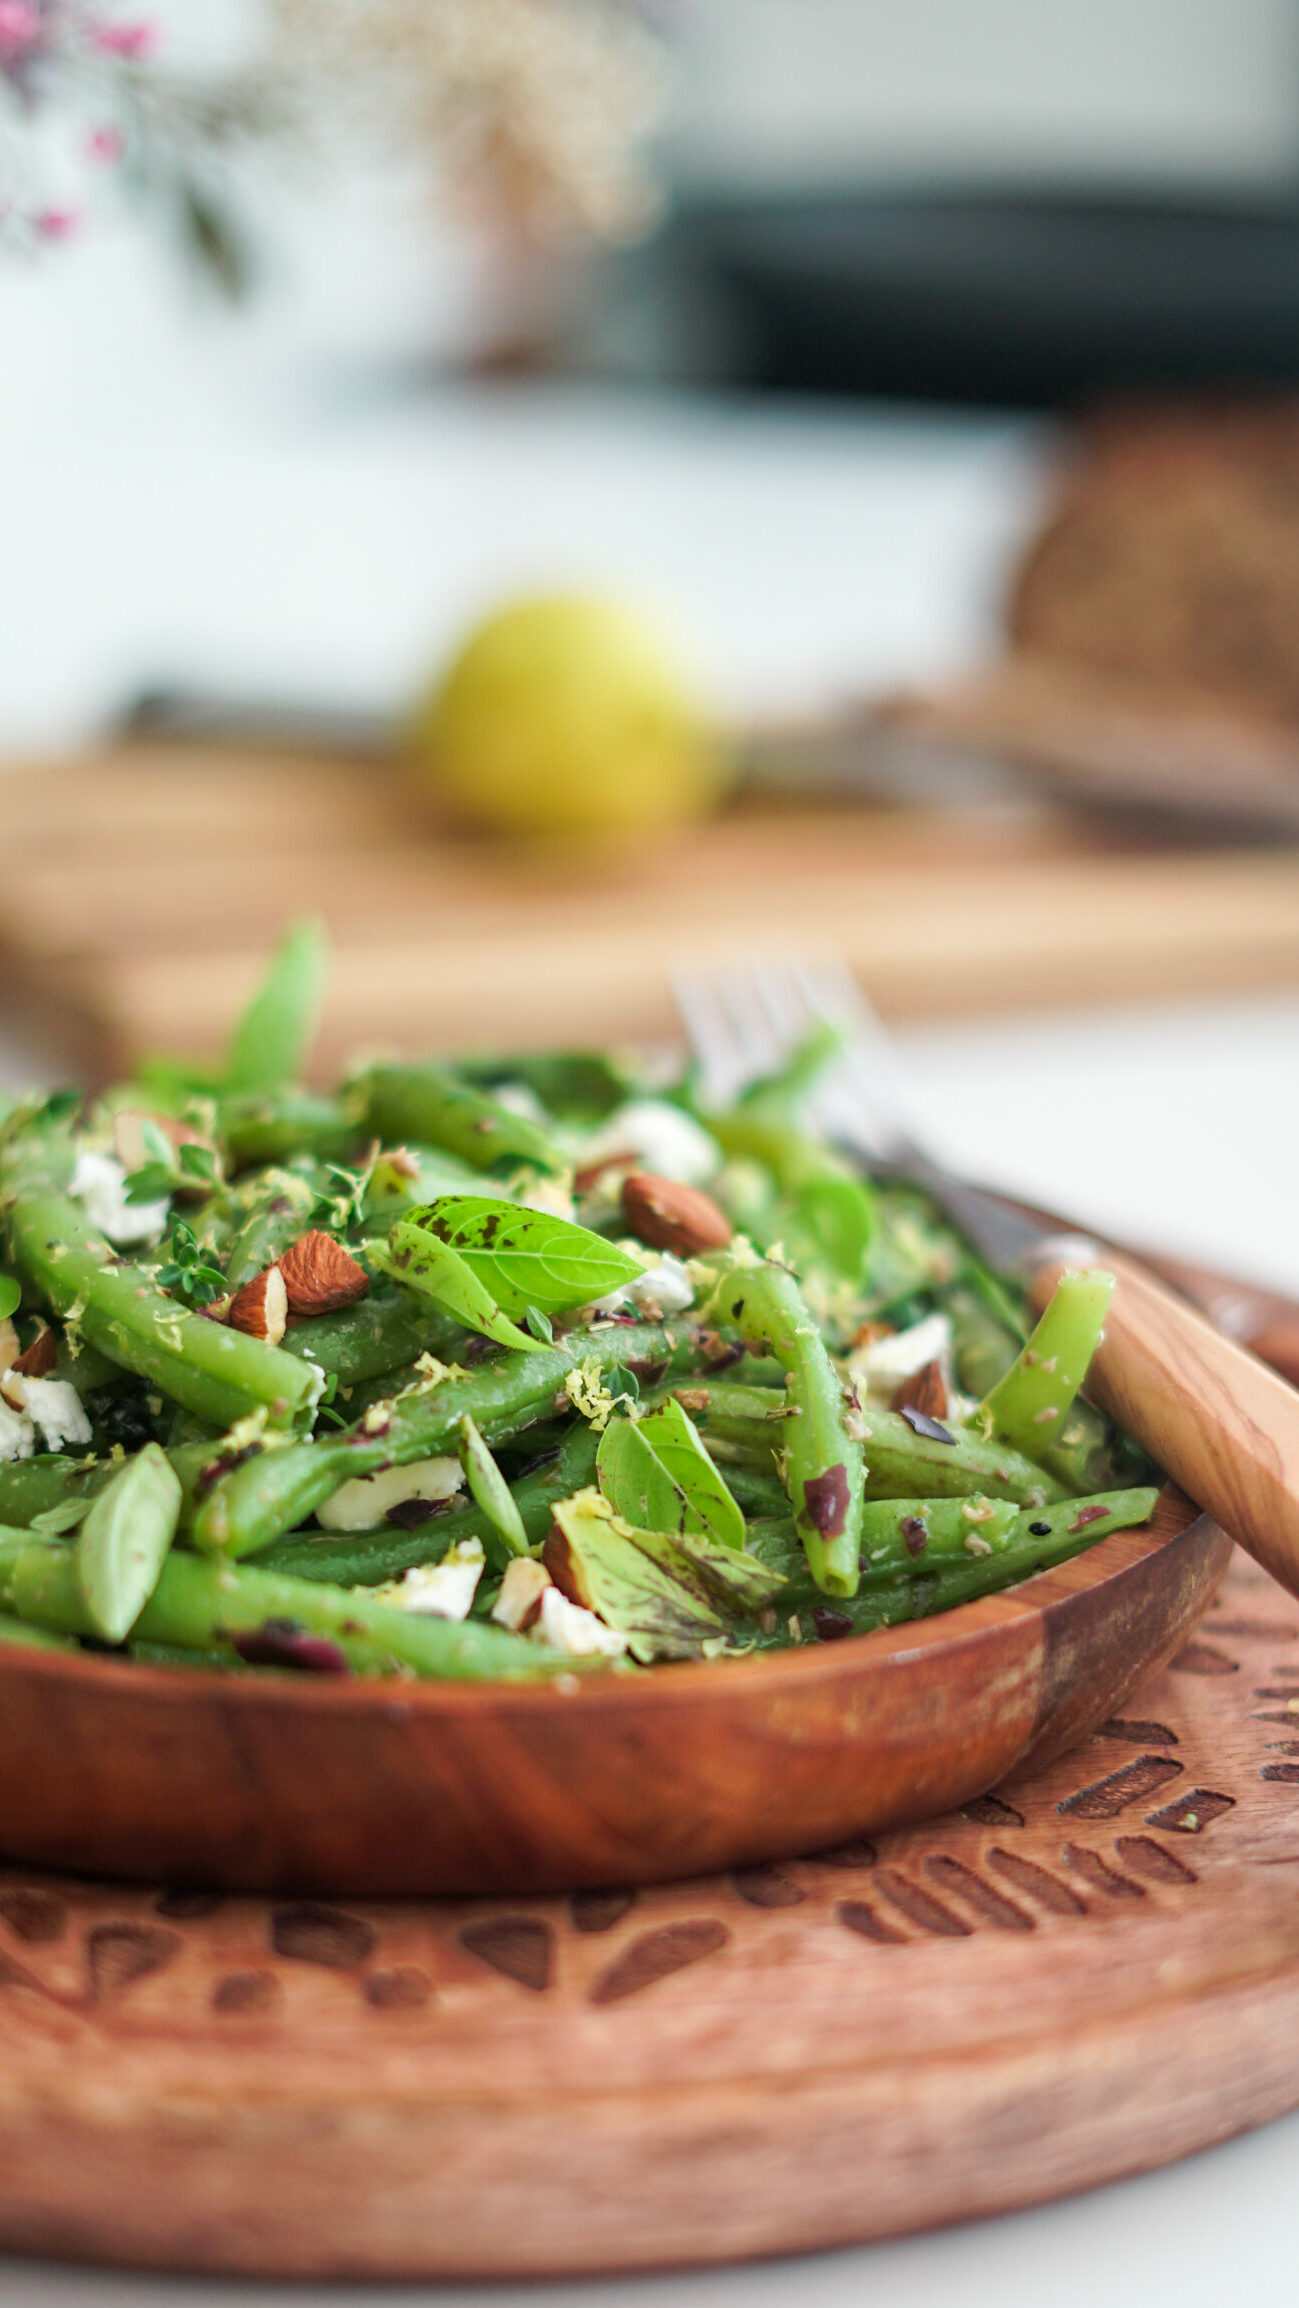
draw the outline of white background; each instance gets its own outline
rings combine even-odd
[[[0,286],[0,749],[54,751],[84,735],[138,683],[168,676],[392,707],[484,601],[521,583],[585,580],[651,600],[683,631],[716,698],[736,714],[817,702],[874,681],[941,673],[989,644],[1006,558],[1041,504],[1050,438],[1036,428],[989,421],[599,400],[579,392],[382,394],[371,383],[371,354],[413,343],[440,309],[449,274],[402,243],[376,263],[367,234],[337,213],[281,306],[238,327],[172,299],[144,248],[118,235]],[[1299,993],[1289,998],[930,1029],[906,1038],[922,1118],[952,1156],[1096,1221],[1298,1286]],[[1070,2308],[1099,2299],[1126,2308],[1173,2296],[1183,2308],[1293,2301],[1297,2118],[1174,2169],[1047,2210],[871,2251],[656,2283],[546,2288],[567,2302],[784,2303],[829,2308],[874,2297],[911,2308]],[[0,2298],[44,2308],[110,2308],[142,2300],[262,2303],[272,2292],[11,2266],[0,2268]],[[340,342],[338,305],[320,285],[352,266],[360,318]],[[13,1019],[0,1022],[0,1069],[21,1070]],[[531,2296],[495,2287],[463,2294],[477,2308]]]

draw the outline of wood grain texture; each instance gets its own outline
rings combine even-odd
[[[1094,1261],[1116,1274],[1117,1286],[1087,1382],[1099,1401],[1196,1500],[1290,1592],[1299,1595],[1299,1390],[1179,1298],[1138,1262],[1106,1247]],[[1067,1267],[1083,1261],[1048,1247],[1032,1273],[1031,1295],[1041,1305]]]
[[[1241,1556],[1197,1635],[1082,1744],[930,1823],[789,1860],[648,1890],[444,1903],[222,1897],[208,1889],[107,1886],[10,1867],[0,1871],[0,2243],[7,2249],[154,2266],[326,2277],[489,2277],[657,2267],[845,2243],[1022,2205],[1161,2163],[1269,2118],[1299,2101],[1299,1609]]]
[[[79,1070],[104,1079],[143,1048],[215,1053],[286,917],[310,908],[329,921],[337,962],[317,1061],[324,1075],[379,1039],[411,1049],[663,1038],[675,1031],[671,973],[749,954],[756,934],[786,951],[834,950],[852,963],[890,1017],[921,1016],[1089,999],[1293,984],[1299,975],[1299,859],[1283,853],[1121,849],[1116,835],[1028,804],[957,810],[742,804],[709,824],[620,860],[538,861],[457,837],[422,815],[390,769],[164,746],[3,775],[6,874],[0,896],[0,991],[16,1019],[25,1008]]]
[[[647,1676],[563,1677],[555,1686],[447,1685],[211,1674],[9,1648],[0,1675],[0,1850],[37,1862],[120,1876],[311,1893],[526,1892],[642,1883],[720,1867],[746,1867],[930,1814],[980,1794],[1028,1756],[1058,1753],[1114,1710],[1140,1675],[1182,1641],[1221,1577],[1229,1542],[1171,1491],[1148,1529],[1113,1535],[1056,1571],[938,1618],[746,1661],[665,1667]]]

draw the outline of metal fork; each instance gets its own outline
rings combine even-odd
[[[676,998],[703,1077],[704,1103],[727,1104],[747,1085],[781,1064],[815,1026],[831,1025],[841,1036],[840,1048],[808,1100],[808,1121],[879,1177],[903,1177],[924,1187],[991,1266],[1022,1276],[1034,1305],[1042,1306],[1067,1267],[1103,1267],[1117,1277],[1103,1342],[1094,1361],[1089,1389],[1181,1487],[1292,1592],[1299,1595],[1299,1393],[1169,1290],[1131,1256],[1035,1218],[1012,1202],[955,1176],[925,1150],[908,1119],[900,1066],[886,1033],[846,970],[791,964],[757,964],[677,981]]]

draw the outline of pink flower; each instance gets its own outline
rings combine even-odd
[[[105,125],[95,130],[88,138],[86,144],[86,154],[93,162],[109,165],[115,163],[121,158],[124,148],[124,139],[120,130],[113,125]]]
[[[50,240],[66,239],[78,229],[80,219],[75,212],[68,210],[49,209],[38,213],[33,220],[37,231],[43,238]]]
[[[0,67],[18,63],[39,45],[42,37],[42,18],[32,0],[0,0]]]
[[[152,21],[138,20],[118,25],[104,24],[91,28],[92,44],[103,53],[131,61],[141,61],[149,56],[157,46],[158,28]]]

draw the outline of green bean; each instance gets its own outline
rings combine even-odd
[[[255,1195],[242,1194],[243,1210],[221,1261],[230,1289],[235,1290],[273,1264],[307,1230],[316,1198],[316,1182],[304,1172],[273,1166],[259,1176]]]
[[[978,1415],[990,1434],[1031,1456],[1043,1457],[1062,1430],[1063,1421],[1081,1387],[1100,1336],[1115,1281],[1111,1275],[1093,1270],[1067,1270],[1062,1276],[1045,1311],[1012,1366],[985,1397]]]
[[[40,1650],[70,1652],[78,1651],[79,1646],[75,1639],[39,1628],[8,1614],[0,1614],[0,1645],[16,1645]]]
[[[75,1458],[68,1454],[42,1454],[23,1461],[0,1463],[0,1526],[30,1526],[36,1515],[58,1509],[71,1501],[94,1498],[113,1472],[107,1460],[94,1457]]]
[[[65,1138],[51,1145],[43,1134],[31,1131],[5,1147],[0,1164],[0,1191],[14,1256],[66,1322],[75,1322],[107,1359],[152,1381],[161,1391],[215,1425],[226,1427],[260,1405],[275,1424],[287,1424],[309,1409],[319,1384],[303,1364],[269,1344],[191,1312],[158,1288],[151,1268],[114,1257],[108,1244],[89,1224],[79,1204],[59,1188],[71,1170],[71,1148]]]
[[[815,1582],[829,1594],[851,1596],[857,1585],[863,1471],[861,1448],[848,1437],[842,1386],[819,1331],[792,1275],[773,1264],[724,1264],[705,1309],[738,1330],[748,1342],[774,1354],[786,1372],[786,1419],[781,1428],[781,1473]]]
[[[340,1388],[394,1373],[426,1352],[449,1362],[466,1346],[466,1330],[430,1303],[384,1282],[375,1284],[365,1299],[336,1313],[306,1318],[289,1326],[281,1351],[337,1377]]]
[[[855,1623],[859,1626],[886,1624],[935,1615],[988,1593],[997,1592],[1069,1559],[1114,1531],[1137,1527],[1148,1521],[1158,1496],[1157,1490],[1148,1488],[1114,1493],[1089,1501],[1075,1499],[1021,1514],[1002,1545],[986,1558],[946,1561],[934,1573],[892,1583],[865,1583],[856,1607]],[[1086,1520],[1089,1510],[1103,1509]]]
[[[1065,1487],[1042,1467],[1012,1449],[953,1425],[948,1443],[915,1430],[902,1414],[871,1408],[859,1416],[865,1460],[863,1495],[866,1499],[969,1497],[979,1494],[1029,1505],[1062,1497]],[[787,1400],[770,1391],[707,1381],[708,1407],[695,1413],[712,1451],[733,1443],[751,1462],[779,1456],[787,1436]]]
[[[395,1609],[348,1590],[173,1552],[163,1564],[156,1589],[135,1623],[137,1638],[207,1652],[230,1636],[253,1634],[276,1621],[327,1639],[359,1671],[380,1673],[402,1668],[435,1679],[535,1679],[577,1663],[507,1631],[472,1620],[453,1622]],[[29,1543],[16,1549],[0,1544],[0,1594],[5,1608],[22,1619],[64,1635],[93,1632],[72,1552],[65,1545]]]
[[[913,1576],[953,1557],[983,1559],[1008,1544],[1020,1517],[1015,1501],[986,1499],[975,1496],[959,1499],[906,1498],[868,1501],[862,1519],[862,1578],[892,1577],[899,1571]]]
[[[526,1163],[553,1173],[565,1167],[564,1158],[545,1131],[441,1067],[427,1065],[415,1067],[379,1066],[362,1075],[355,1087],[361,1099],[364,1129],[391,1144],[411,1139],[453,1152],[478,1172]]]
[[[119,1468],[94,1501],[79,1530],[75,1545],[77,1577],[92,1632],[115,1644],[125,1638],[154,1589],[177,1529],[182,1501],[181,1483],[157,1444],[149,1444]]]
[[[345,1161],[363,1134],[354,1113],[338,1101],[298,1089],[269,1093],[240,1093],[220,1096],[216,1108],[217,1132],[231,1170],[287,1161],[296,1156],[313,1156],[326,1161]]]
[[[376,1405],[358,1427],[336,1437],[263,1449],[216,1483],[198,1509],[193,1538],[201,1549],[241,1556],[258,1550],[294,1527],[347,1480],[455,1449],[463,1415],[471,1415],[490,1446],[548,1415],[568,1376],[588,1369],[593,1380],[620,1362],[666,1364],[691,1345],[693,1333],[685,1326],[612,1325],[607,1329],[577,1333],[547,1349],[501,1352],[477,1368],[441,1380],[395,1404],[385,1421]]]

